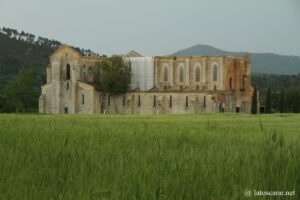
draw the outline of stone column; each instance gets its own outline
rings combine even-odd
[[[61,80],[60,73],[60,66],[61,64],[59,60],[57,59],[53,60],[51,60],[51,73],[53,78],[52,81],[52,86],[51,84],[52,89],[51,103],[51,113],[58,114],[60,111],[60,78]]]
[[[201,82],[204,83],[205,83],[207,78],[206,69],[206,59],[208,58],[204,57],[203,57],[202,61],[201,72]]]
[[[219,75],[219,86],[220,88],[218,89],[223,90],[224,88],[224,59],[222,56],[220,59],[220,68],[219,66],[220,72],[218,73]]]
[[[174,82],[174,59],[172,58],[170,62],[169,69],[169,80],[170,86],[173,86]]]
[[[185,70],[185,76],[186,74],[185,78],[186,78],[185,82],[186,86],[189,86],[190,85],[189,81],[190,82],[189,78],[190,70],[190,58],[188,58],[186,59]]]
[[[51,66],[47,67],[47,84],[51,83],[51,67],[49,67]]]
[[[160,79],[159,81],[158,77],[158,58],[154,58],[154,86],[157,87],[158,87]]]
[[[78,85],[77,87],[78,82],[77,82],[79,78],[79,70],[80,68],[78,63],[77,62],[75,63],[70,64],[71,66],[71,88],[71,93],[72,111],[70,108],[70,113],[74,113],[73,114],[77,113],[77,97]]]
[[[236,96],[237,94],[239,97],[240,89],[240,77],[238,77],[240,73],[240,69],[241,71],[240,66],[241,68],[240,60],[238,59],[236,59],[236,61],[234,69],[235,83],[234,81],[235,87]]]

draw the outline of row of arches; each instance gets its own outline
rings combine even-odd
[[[201,80],[201,69],[200,65],[196,65],[195,68],[194,80],[197,82],[200,82]],[[163,71],[163,77],[164,82],[168,82],[169,80],[169,66],[167,65],[165,65]],[[183,65],[180,65],[179,68],[179,82],[184,82],[185,68]],[[212,80],[214,81],[218,81],[218,67],[215,63],[215,65],[213,65],[213,75]]]
[[[94,72],[92,67],[90,67],[87,69],[86,70],[86,65],[84,65],[81,71],[82,71],[81,75],[81,79],[84,81],[92,81],[93,79],[93,74]],[[69,63],[66,66],[66,76],[65,74],[66,80],[70,80],[71,78],[71,67]],[[87,72],[88,76],[86,74]]]
[[[240,90],[243,91],[246,89],[246,82],[247,76],[243,75],[240,86]],[[229,79],[229,88],[230,90],[234,90],[235,89],[233,81],[233,79],[231,76]]]
[[[81,79],[84,81],[93,81],[94,76],[93,75],[94,71],[92,67],[88,67],[87,69],[86,65],[84,65],[81,71],[82,72]]]

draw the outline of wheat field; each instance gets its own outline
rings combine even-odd
[[[31,115],[5,114],[0,116],[0,199],[61,200],[70,199],[108,199],[125,200],[129,199],[138,200],[150,199],[191,200],[195,199],[212,200],[250,199],[245,196],[245,190],[280,191],[295,191],[295,196],[276,197],[260,196],[252,199],[300,199],[300,115],[267,115],[255,116],[239,114],[208,114],[145,116],[129,115]]]

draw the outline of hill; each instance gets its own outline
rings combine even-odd
[[[300,73],[300,57],[296,56],[290,56],[280,55],[269,53],[262,53],[240,52],[232,52],[218,49],[214,47],[206,45],[196,45],[189,48],[178,51],[172,55],[182,56],[205,55],[238,55],[236,56],[245,55],[250,55],[252,59],[252,73],[278,74],[284,74],[288,75]]]

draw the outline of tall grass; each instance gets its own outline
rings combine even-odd
[[[64,116],[48,115],[0,115],[0,199],[28,199],[32,200],[51,199],[159,199],[184,200],[201,199],[205,200],[238,199],[245,199],[244,193],[247,188],[265,191],[290,191],[295,190],[298,196],[287,197],[283,199],[299,199],[300,191],[300,115],[267,115],[260,118],[246,115],[223,114],[204,114],[202,115],[157,116],[76,116],[68,115]],[[282,199],[283,197],[259,197],[258,199]]]

